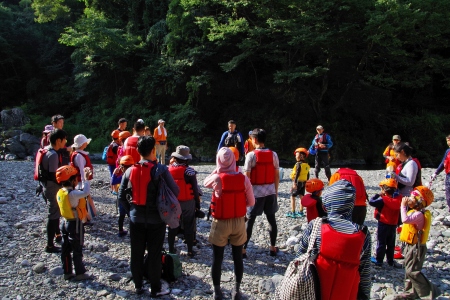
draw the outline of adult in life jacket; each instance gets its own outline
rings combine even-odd
[[[306,253],[309,242],[314,243],[312,255],[317,255],[316,265],[320,280],[321,296],[322,300],[335,299],[369,299],[371,287],[370,263],[371,247],[371,238],[370,233],[365,226],[361,226],[351,221],[356,191],[352,184],[346,180],[339,180],[324,190],[322,198],[324,208],[328,216],[324,219],[316,240],[311,242],[309,240],[314,222],[310,222],[304,232],[299,245],[299,255]]]
[[[431,224],[431,213],[424,209],[433,202],[434,196],[431,190],[424,186],[416,186],[409,197],[403,197],[402,199],[400,211],[403,224],[402,231],[400,235],[400,240],[406,243],[404,251],[405,285],[404,294],[398,295],[393,299],[415,299],[419,298],[428,299],[435,299],[441,293],[438,287],[429,281],[421,271],[423,266],[427,249],[426,243],[428,238]]]
[[[408,196],[411,192],[415,186],[421,185],[421,172],[420,167],[417,160],[412,158],[412,154],[413,148],[406,143],[400,141],[394,148],[396,158],[402,163],[397,167],[396,172],[391,172],[391,178],[395,179],[398,183],[399,193],[403,196]]]
[[[251,139],[250,134],[251,136],[252,131],[249,131],[249,136],[247,140],[245,141],[244,146],[244,151],[246,156],[248,153],[253,151],[254,150],[254,146]]]
[[[244,246],[243,258],[246,258],[246,250],[252,234],[252,229],[257,216],[265,214],[269,224],[270,247],[269,252],[269,256],[277,256],[279,253],[278,247],[276,247],[277,231],[277,225],[275,215],[279,208],[277,198],[278,194],[279,176],[279,161],[277,153],[265,147],[266,137],[266,130],[257,128],[252,131],[251,139],[256,149],[247,155],[245,161],[243,170],[245,175],[250,178],[253,187],[253,191],[256,201],[255,206],[249,209],[247,228],[247,240]]]
[[[362,177],[354,170],[349,168],[340,168],[331,176],[329,183],[331,185],[335,182],[339,180],[344,179],[348,181],[355,187],[356,191],[355,205],[353,209],[352,217],[352,221],[363,226],[367,212],[366,202],[368,199],[368,197]]]
[[[446,174],[445,181],[445,191],[446,201],[448,206],[448,210],[450,213],[450,148],[448,149],[447,149],[439,166],[438,167],[435,171],[433,175],[431,175],[431,179],[430,184],[436,179],[437,175],[439,175],[444,169]],[[449,148],[450,146],[450,136],[449,134],[446,138],[446,142]]]
[[[242,253],[243,245],[247,239],[245,223],[246,208],[254,205],[255,201],[252,186],[248,177],[236,171],[236,162],[235,157],[230,148],[224,147],[218,151],[216,158],[216,167],[214,171],[204,179],[204,187],[213,189],[212,195],[211,206],[212,214],[214,218],[212,222],[209,238],[209,242],[213,245],[213,258],[211,270],[212,278],[214,289],[214,299],[222,299],[222,292],[220,288],[221,270],[225,246],[230,242],[232,249],[232,255],[234,264],[235,280],[235,286],[232,293],[234,299],[241,299],[240,286],[243,275],[243,264]]]
[[[315,175],[317,179],[319,176],[321,165],[324,167],[326,176],[330,181],[331,173],[329,162],[329,150],[333,145],[330,135],[324,132],[324,129],[322,125],[318,125],[316,128],[317,133],[313,139],[310,147],[308,151],[311,155],[315,155]]]
[[[60,157],[61,165],[68,165],[70,162],[70,153],[71,149],[64,146],[58,150],[58,153]],[[58,129],[63,130],[64,124],[64,116],[63,116],[59,114],[51,117],[51,123],[54,129]]]
[[[301,200],[302,205],[306,208],[307,218],[308,224],[312,220],[316,219],[318,217],[324,217],[327,215],[323,208],[322,200],[321,196],[324,188],[324,183],[320,179],[314,178],[315,179],[310,179],[306,181],[305,189],[307,193]]]
[[[168,147],[167,140],[167,130],[165,127],[165,122],[163,119],[159,119],[158,122],[158,127],[155,128],[154,131],[153,135],[155,139],[156,143],[155,147],[156,151],[156,156],[159,160],[160,163],[165,164],[165,153]]]
[[[229,122],[228,120],[228,131],[226,131],[222,134],[217,150],[218,151],[223,147],[235,147],[238,149],[239,153],[239,158],[238,162],[243,161],[245,157],[244,140],[241,134],[237,129],[236,131],[236,123],[234,120],[230,120]]]
[[[82,260],[82,246],[84,243],[84,236],[83,223],[86,222],[88,213],[86,209],[86,202],[85,198],[90,192],[90,185],[88,180],[83,183],[83,190],[76,189],[78,182],[78,170],[74,167],[70,165],[59,167],[56,173],[57,182],[63,186],[57,193],[57,201],[64,221],[61,226],[63,241],[61,257],[64,273],[64,279],[84,280],[92,278],[92,274],[87,271]],[[86,168],[83,170],[84,178],[88,178],[91,174],[91,169]],[[75,269],[75,274],[73,274],[72,267],[72,261]]]
[[[401,139],[400,135],[393,135],[392,140],[392,141],[386,148],[383,153],[383,157],[385,158],[386,167],[390,169],[395,170],[397,167],[401,162],[396,158],[394,148],[400,141],[401,143]]]
[[[161,253],[164,241],[166,226],[165,222],[161,219],[156,202],[157,198],[159,180],[162,178],[174,195],[178,196],[179,189],[173,178],[165,165],[156,163],[156,157],[153,150],[155,145],[155,138],[148,136],[142,136],[138,138],[137,149],[142,159],[132,167],[128,168],[122,177],[122,181],[119,190],[119,201],[130,215],[130,246],[131,250],[130,267],[135,287],[136,294],[144,294],[143,281],[144,267],[143,260],[145,249],[148,250],[148,257],[150,272],[151,297],[156,297],[169,294],[171,290],[161,289]]]
[[[78,170],[78,188],[82,189],[82,184],[88,180],[93,180],[93,166],[90,160],[89,156],[89,152],[85,151],[86,147],[88,146],[92,139],[90,138],[86,138],[83,134],[79,134],[74,137],[74,143],[70,146],[73,150],[71,154],[70,160],[72,165]],[[84,170],[85,166],[86,167],[90,168],[92,172],[89,178],[84,178],[84,172],[80,172],[80,170]]]
[[[194,238],[196,230],[195,214],[200,208],[200,198],[198,185],[197,181],[196,172],[188,163],[192,158],[189,147],[182,145],[176,146],[176,151],[171,154],[171,157],[175,159],[168,169],[174,179],[180,191],[177,198],[180,204],[182,210],[181,219],[184,230],[184,235],[188,250],[187,255],[194,258],[195,254],[193,250]],[[169,228],[168,237],[169,253],[176,253],[176,249],[174,247],[175,238],[182,224],[176,228]]]
[[[145,134],[145,125],[143,120],[142,119],[138,119],[135,123],[133,129],[133,135],[127,138],[123,144],[123,155],[131,155],[136,162],[140,160],[140,156],[137,150],[137,144],[139,137],[144,136]]]
[[[50,134],[50,146],[46,148],[41,152],[42,156],[39,161],[36,162],[38,170],[41,175],[39,179],[43,187],[43,193],[42,195],[48,206],[47,237],[47,244],[45,251],[49,253],[53,253],[60,252],[61,248],[54,246],[54,240],[55,236],[58,242],[62,239],[59,224],[60,218],[61,216],[59,207],[57,203],[56,196],[60,188],[56,180],[56,170],[62,165],[60,159],[58,152],[60,149],[65,147],[67,139],[67,135],[65,131],[60,129],[55,129]]]

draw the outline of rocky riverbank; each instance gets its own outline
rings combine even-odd
[[[1,232],[0,263],[0,296],[4,299],[69,299],[128,298],[132,299],[149,298],[149,293],[139,297],[133,294],[134,288],[133,283],[128,281],[131,275],[129,271],[129,236],[121,238],[117,236],[118,231],[115,198],[109,191],[107,165],[95,165],[95,178],[92,182],[92,195],[96,203],[99,214],[95,219],[95,226],[86,229],[84,257],[87,269],[96,276],[92,281],[76,282],[63,280],[60,258],[57,254],[44,253],[45,241],[46,207],[44,201],[34,196],[36,184],[32,177],[34,163],[24,161],[0,161],[0,228]],[[284,177],[280,185],[279,201],[280,207],[277,217],[279,231],[277,244],[285,254],[277,257],[269,257],[267,223],[264,217],[258,218],[255,224],[252,239],[248,251],[248,259],[244,261],[244,277],[241,285],[245,299],[269,299],[273,294],[275,283],[281,279],[288,264],[295,256],[296,246],[292,241],[300,237],[305,226],[305,219],[291,219],[284,216],[289,207],[290,169],[284,169]],[[450,229],[443,225],[444,221],[450,221],[443,188],[443,175],[440,175],[434,185],[435,200],[430,209],[433,214],[433,225],[428,244],[429,249],[423,271],[432,282],[438,285],[444,293],[439,299],[448,299],[450,291]],[[180,256],[183,264],[183,276],[171,285],[172,293],[164,299],[211,299],[213,290],[210,274],[212,250],[207,241],[210,224],[205,218],[198,222],[198,238],[200,242],[197,249],[197,256],[191,259],[184,255],[186,248],[181,239],[176,246],[181,252]],[[395,293],[403,291],[404,270],[394,269],[386,265],[372,269],[372,299],[391,299]],[[233,264],[231,257],[231,249],[227,248],[223,265],[222,286],[225,295],[229,298],[234,282]],[[358,171],[365,181],[368,194],[371,196],[379,190],[378,183],[384,176],[384,171]],[[372,234],[373,250],[376,244],[375,239],[376,222],[373,217],[373,210],[370,206],[366,223]],[[210,165],[195,166],[200,183],[215,167]],[[211,191],[203,188],[202,210],[207,212]],[[423,178],[429,179],[433,169],[422,169]],[[129,228],[127,218],[125,228]]]

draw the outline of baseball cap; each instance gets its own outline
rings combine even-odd
[[[55,123],[62,119],[64,119],[64,116],[60,115],[54,115],[53,117],[52,115],[51,122],[54,123]]]
[[[319,125],[315,128],[318,129],[324,129],[322,125]]]
[[[400,135],[393,135],[392,140],[401,140],[401,139]]]

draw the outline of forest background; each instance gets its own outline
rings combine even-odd
[[[129,129],[135,119],[141,118],[153,129],[159,118],[165,119],[169,134],[169,146],[188,144],[196,156],[214,156],[220,136],[227,128],[227,121],[234,118],[245,139],[249,130],[259,126],[268,132],[268,146],[278,152],[281,158],[293,160],[292,153],[295,148],[310,145],[317,124],[322,124],[335,142],[333,159],[364,159],[368,163],[382,163],[382,152],[395,133],[410,142],[423,165],[437,165],[446,149],[445,136],[450,133],[450,107],[447,100],[450,95],[450,0],[220,0],[5,0],[0,3],[0,109],[21,106],[32,120],[25,130],[38,136],[54,113],[66,116],[65,128],[72,136],[81,133],[94,138],[89,151],[101,151],[110,141],[109,135],[121,117],[129,119]]]

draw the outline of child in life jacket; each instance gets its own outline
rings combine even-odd
[[[133,166],[135,162],[134,161],[133,157],[129,155],[125,155],[120,158],[119,165],[114,171],[111,180],[111,184],[115,184],[120,185],[122,177],[122,176],[129,167]],[[121,203],[118,203],[119,218],[118,221],[119,232],[118,235],[119,237],[123,237],[127,235],[128,231],[124,230],[123,227],[125,216],[128,215],[128,219],[130,217],[128,212],[125,209]]]
[[[307,181],[305,186],[306,192],[311,193],[305,195],[301,200],[302,206],[306,208],[306,215],[308,224],[312,220],[316,219],[318,217],[323,217],[327,216],[327,215],[323,208],[321,196],[324,188],[324,184],[320,179],[314,178]]]
[[[395,238],[397,225],[400,212],[400,205],[402,197],[397,192],[397,181],[391,178],[387,178],[379,183],[381,190],[380,194],[376,194],[370,199],[369,204],[375,208],[374,217],[378,220],[376,257],[371,257],[371,262],[378,266],[382,266],[385,254],[388,264],[389,265],[399,268],[403,267],[394,261]]]
[[[303,207],[301,201],[305,193],[305,188],[306,182],[309,178],[309,174],[310,168],[309,164],[305,162],[308,155],[308,150],[304,148],[297,148],[294,152],[295,157],[297,161],[290,175],[292,181],[291,198],[291,209],[286,215],[287,217],[296,218],[300,217],[304,217],[303,211]],[[298,212],[296,212],[296,206],[295,202],[298,195],[300,199],[300,207]]]
[[[61,256],[61,260],[63,264],[64,274],[64,279],[67,280],[73,279],[77,281],[89,279],[92,279],[92,274],[87,271],[82,260],[82,248],[84,241],[84,232],[83,223],[86,222],[87,217],[86,202],[85,198],[90,192],[90,186],[89,181],[83,182],[83,189],[79,190],[75,189],[78,183],[78,170],[74,167],[70,165],[59,167],[56,173],[57,182],[63,186],[58,192],[57,197],[57,202],[64,220],[61,225],[61,230],[63,237],[63,242]],[[83,169],[84,174],[83,178],[89,178],[92,174],[91,169],[87,168]],[[72,271],[72,261],[75,269],[75,275]]]
[[[445,181],[445,194],[449,213],[450,211],[450,148],[448,149],[447,149],[442,160],[440,164],[434,173],[431,177],[431,181],[430,183],[436,179],[437,175],[439,175],[444,169],[446,174]],[[449,134],[446,138],[447,145],[450,147],[450,136]]]
[[[406,243],[404,251],[405,283],[405,293],[396,296],[394,299],[415,299],[419,298],[434,299],[441,293],[438,287],[429,281],[421,271],[423,266],[427,249],[426,243],[428,239],[431,223],[431,214],[429,210],[424,209],[434,201],[434,196],[431,190],[424,186],[416,186],[409,197],[403,197],[402,199],[400,211],[403,224],[400,236],[400,240]]]

